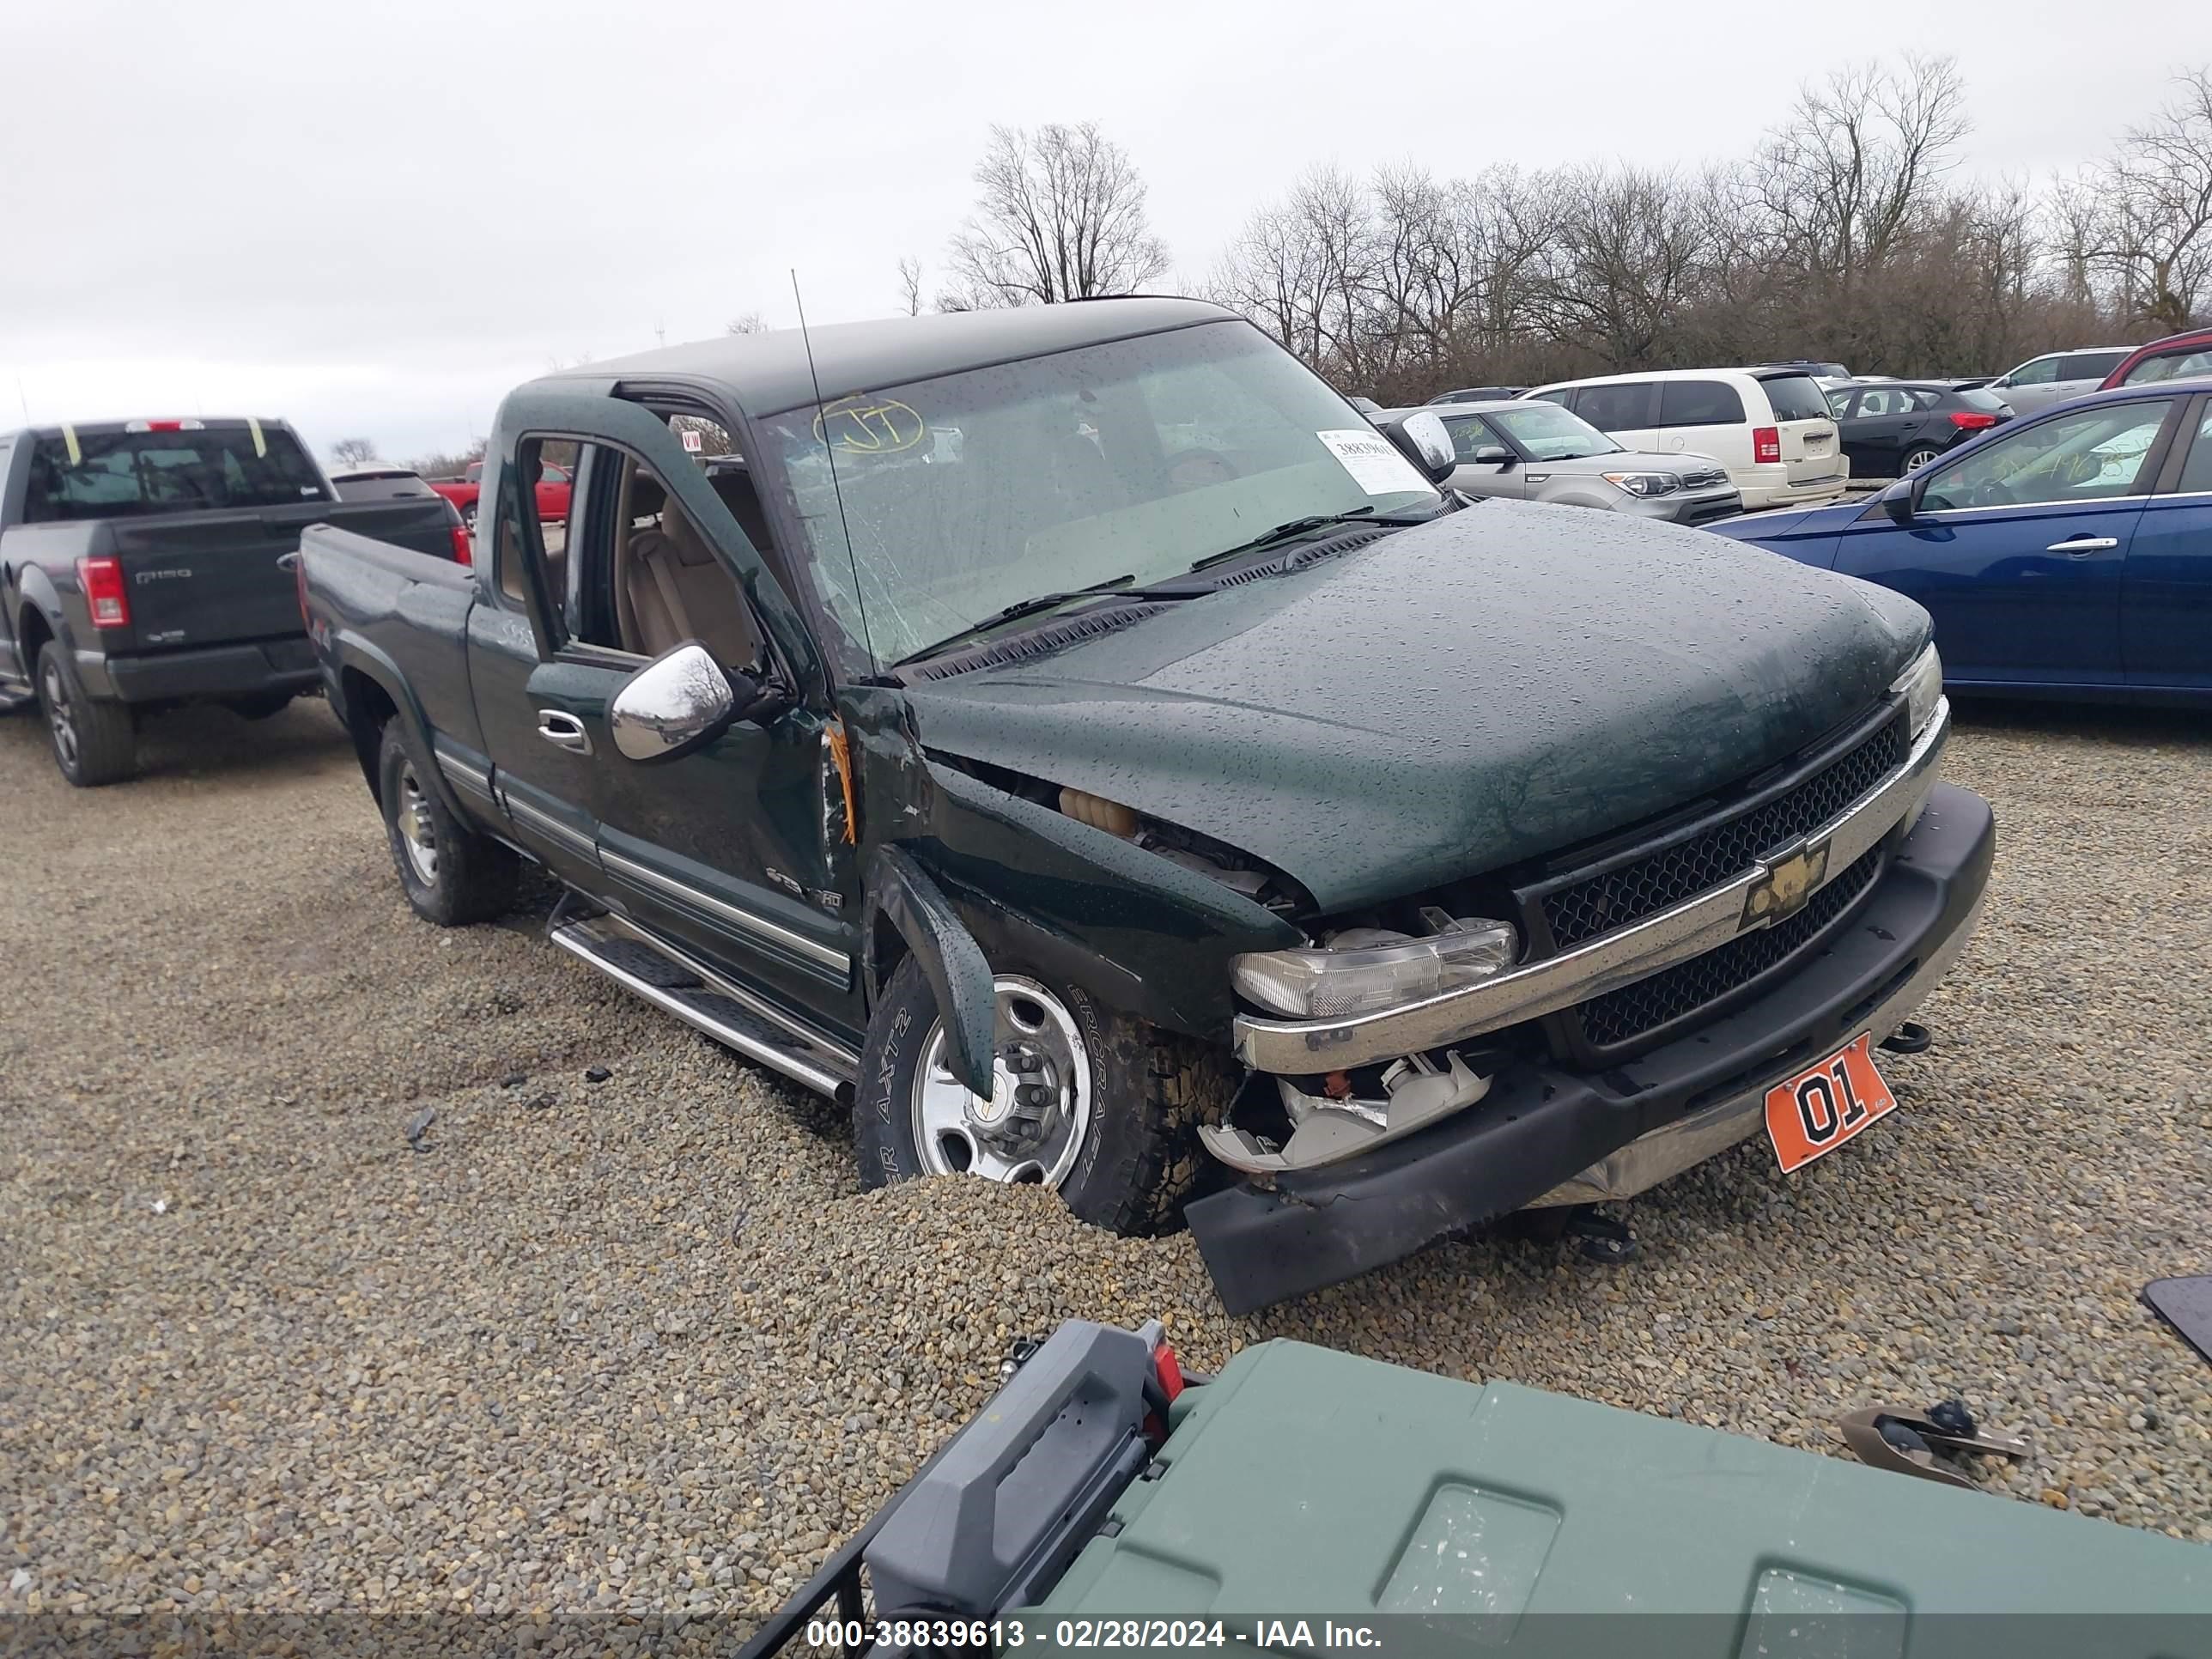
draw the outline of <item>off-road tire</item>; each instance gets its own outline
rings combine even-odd
[[[70,655],[58,640],[49,640],[40,647],[36,669],[36,691],[41,715],[46,722],[49,747],[65,780],[80,787],[100,787],[129,778],[137,769],[136,720],[127,703],[90,697],[80,680]],[[66,742],[57,726],[66,726],[69,734]]]
[[[520,881],[520,859],[511,848],[465,827],[451,815],[438,795],[430,763],[418,754],[397,716],[384,726],[379,753],[379,798],[395,867],[409,904],[422,918],[441,927],[465,926],[494,920],[514,907]],[[400,822],[405,802],[418,796],[428,820],[434,852],[435,872],[425,874],[410,855],[409,836]]]
[[[1027,975],[1051,991],[1075,1018],[1091,1062],[1091,1113],[1084,1143],[1060,1190],[1070,1210],[1085,1221],[1127,1236],[1172,1231],[1211,1166],[1196,1133],[1199,1126],[1224,1118],[1236,1086],[1225,1057],[1193,1040],[1106,1007],[1084,991],[1025,967],[1008,964],[998,971]],[[896,969],[874,1011],[863,1047],[854,1109],[860,1184],[870,1190],[926,1173],[914,1139],[911,1099],[915,1074],[939,1013],[917,959],[908,957]]]

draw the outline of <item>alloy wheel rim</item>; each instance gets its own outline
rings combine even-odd
[[[1914,471],[1927,465],[1936,458],[1936,451],[1923,449],[1911,453],[1905,459],[1905,471],[1908,472]]]
[[[80,756],[67,689],[58,668],[50,662],[41,675],[41,687],[46,697],[48,721],[56,752],[64,769],[74,773]]]
[[[403,769],[399,781],[399,797],[395,817],[402,847],[414,875],[427,887],[436,884],[439,864],[434,827],[428,799],[410,765]]]
[[[967,1174],[1005,1183],[1033,1182],[1057,1189],[1073,1170],[1089,1127],[1092,1103],[1089,1056],[1073,1015],[1055,995],[1031,979],[1003,974],[994,979],[994,1091],[988,1099],[973,1094],[953,1078],[946,1061],[947,1036],[941,1018],[928,1030],[911,1091],[910,1112],[915,1144],[927,1174]]]

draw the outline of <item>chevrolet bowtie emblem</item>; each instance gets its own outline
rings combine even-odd
[[[1778,921],[1797,911],[1825,879],[1829,850],[1826,842],[1802,848],[1769,863],[1764,874],[1754,883],[1747,897],[1741,926],[1747,927],[1759,922]]]

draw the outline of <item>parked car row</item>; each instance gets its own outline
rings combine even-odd
[[[1431,405],[1451,436],[1457,464],[1448,481],[1452,487],[1474,495],[1536,501],[1617,511],[1686,525],[1702,525],[1742,511],[1742,496],[1724,467],[1706,457],[1631,451],[1562,406],[1542,401],[1507,400]],[[1385,411],[1385,418],[1401,418],[1413,410]]]
[[[1982,692],[2190,702],[2212,702],[2212,376],[2145,380],[1987,428],[1912,471],[1869,502],[1726,522],[1715,529],[1800,561],[1864,579],[1914,599],[1931,614],[1950,685]]]

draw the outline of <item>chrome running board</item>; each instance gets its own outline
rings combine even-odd
[[[553,925],[547,935],[554,945],[592,966],[629,991],[744,1056],[840,1101],[849,1099],[858,1067],[858,1055],[826,1034],[799,1020],[688,953],[618,915],[607,913]]]

